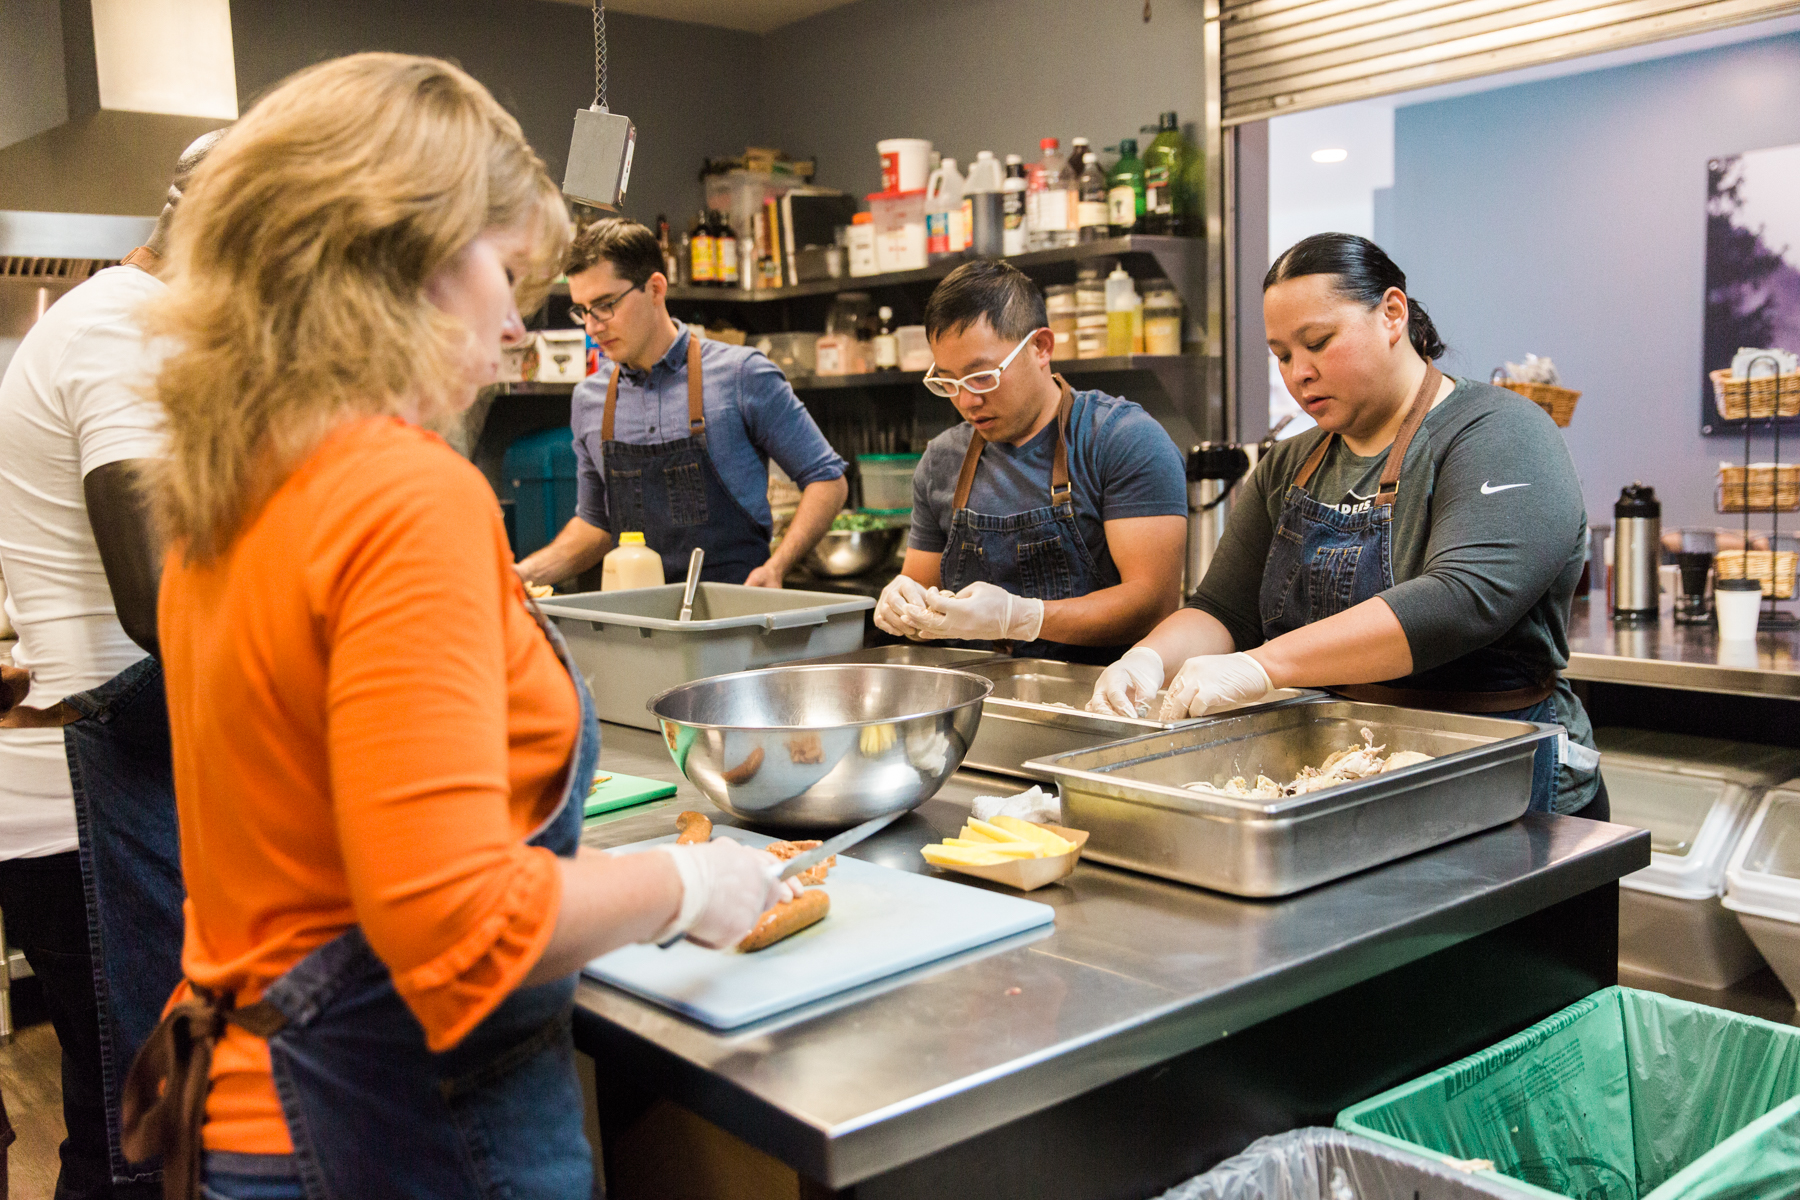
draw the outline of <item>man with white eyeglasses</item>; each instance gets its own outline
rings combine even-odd
[[[885,588],[874,615],[877,626],[896,636],[1002,645],[1016,656],[1106,664],[1179,606],[1187,509],[1185,472],[1180,454],[1162,427],[1136,403],[1095,390],[1075,391],[1049,367],[1053,343],[1041,290],[1006,262],[979,260],[960,266],[935,289],[924,312],[934,363],[924,383],[932,393],[952,401],[964,421],[930,441],[915,474],[911,531],[902,573]]]

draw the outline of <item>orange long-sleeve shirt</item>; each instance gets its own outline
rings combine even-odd
[[[454,1044],[521,982],[549,942],[560,900],[560,877],[549,852],[522,844],[559,796],[580,716],[573,685],[525,606],[494,496],[479,473],[435,436],[395,420],[369,418],[339,428],[285,481],[220,560],[197,567],[172,551],[161,585],[159,620],[167,683],[187,902],[183,965],[188,980],[252,1003],[275,977],[352,925],[360,925],[436,1050]],[[205,1147],[248,1153],[287,1153],[292,1148],[271,1079],[267,1043],[231,1025],[214,1055]]]

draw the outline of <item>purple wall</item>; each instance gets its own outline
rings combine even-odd
[[[1705,206],[1709,157],[1800,142],[1800,35],[1790,35],[1397,109],[1392,212],[1385,215],[1392,253],[1453,349],[1446,370],[1485,379],[1493,367],[1531,352],[1553,356],[1567,385],[1584,392],[1566,437],[1583,481],[1591,521],[1607,523],[1620,488],[1636,478],[1653,485],[1664,502],[1664,527],[1734,524],[1712,510],[1717,463],[1742,457],[1742,440],[1700,434]],[[1783,446],[1783,459],[1800,460],[1799,437]]]

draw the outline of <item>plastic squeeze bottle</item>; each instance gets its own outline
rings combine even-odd
[[[1000,256],[1004,251],[1004,232],[1003,185],[1005,180],[1000,163],[989,150],[979,152],[967,177],[963,205],[969,238],[969,248],[975,254],[987,257]]]
[[[1122,267],[1115,267],[1106,280],[1105,297],[1107,324],[1107,355],[1112,356],[1130,355],[1133,351],[1133,336],[1134,312],[1141,312],[1141,304],[1131,279]]]
[[[665,583],[661,556],[647,546],[643,532],[628,531],[621,533],[619,544],[605,555],[602,564],[602,592],[661,586]]]

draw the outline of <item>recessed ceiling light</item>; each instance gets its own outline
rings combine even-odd
[[[1311,156],[1313,162],[1325,164],[1344,162],[1347,158],[1347,150],[1340,148],[1328,148],[1314,151]]]

